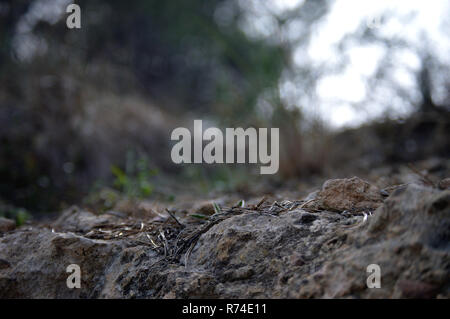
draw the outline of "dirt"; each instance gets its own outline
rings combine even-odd
[[[35,223],[16,228],[0,228],[0,297],[5,298],[450,298],[450,190],[443,186],[449,165],[448,161],[442,161],[443,172],[431,176],[427,170],[397,169],[372,181],[357,177],[323,181],[312,193],[295,196],[295,191],[251,198],[246,201],[237,201],[235,196],[225,196],[211,200],[197,200],[172,204],[147,201],[133,204],[140,209],[126,209],[123,203],[101,214],[76,207],[66,210],[55,221]],[[69,274],[66,270],[70,264],[79,264],[81,271],[81,288],[68,288],[66,281]],[[375,265],[380,268],[380,288],[368,288],[369,269]],[[416,167],[427,167],[426,161]]]

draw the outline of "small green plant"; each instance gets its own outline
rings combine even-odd
[[[23,208],[19,208],[12,206],[7,205],[3,207],[0,207],[0,217],[4,217],[10,219],[15,220],[17,226],[21,226],[25,224],[25,222],[31,218],[31,215],[27,210]]]
[[[103,186],[95,186],[98,187],[89,193],[89,194],[83,201],[84,204],[90,207],[95,207],[95,211],[102,212],[113,209],[116,204],[120,201],[121,197],[121,193],[119,191]]]
[[[31,216],[27,211],[23,209],[19,209],[16,214],[16,225],[19,226],[24,225],[26,221],[30,219],[31,217]]]
[[[213,202],[213,206],[215,214],[219,214],[221,213],[221,209],[219,205],[217,203]]]
[[[236,205],[236,207],[245,207],[245,202],[243,199],[239,201]]]
[[[152,183],[150,182],[151,178],[157,174],[157,169],[150,169],[148,162],[145,158],[141,158],[135,161],[132,153],[128,153],[127,160],[124,170],[119,167],[114,165],[111,167],[111,171],[115,178],[113,184],[114,187],[126,195],[130,197],[142,198],[150,196],[152,193],[154,188]]]

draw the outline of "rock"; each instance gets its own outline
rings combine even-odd
[[[380,189],[357,177],[353,177],[348,179],[335,179],[326,181],[317,195],[313,205],[320,209],[335,211],[341,211],[350,210],[348,211],[374,210],[380,206],[383,202],[383,198]]]
[[[450,191],[440,192],[436,190],[416,185],[409,185],[393,193],[367,223],[353,231],[349,232],[341,247],[333,252],[316,273],[305,277],[295,273],[284,289],[286,295],[293,298],[318,297],[334,298],[339,297],[374,298],[436,298],[439,294],[447,298],[450,296]],[[367,277],[366,270],[369,264],[378,264],[381,269],[381,289],[368,289],[365,282]]]
[[[113,241],[92,240],[70,233],[54,233],[46,229],[34,228],[30,230],[19,230],[4,237],[0,241],[0,258],[5,266],[0,268],[0,298],[93,298],[98,297],[102,289],[106,274],[106,270],[111,260],[117,253],[121,244]],[[65,271],[70,264],[78,264],[81,269],[81,289],[69,289],[66,284],[67,277],[71,275]]]
[[[213,203],[212,201],[204,201],[194,206],[192,210],[192,213],[196,214],[209,215],[213,215],[215,212],[214,208]]]
[[[439,188],[445,190],[445,189],[449,189],[450,187],[450,178],[444,178],[446,179],[442,179],[439,183]]]
[[[305,216],[313,215],[301,210],[294,210],[278,216],[274,216],[257,213],[244,214],[229,218],[215,226],[202,236],[193,251],[189,261],[189,268],[209,272],[214,275],[215,281],[219,283],[214,289],[214,295],[227,298],[249,297],[254,298],[272,298],[276,292],[274,288],[279,282],[283,282],[286,268],[301,273],[309,272],[311,265],[310,261],[318,255],[322,242],[330,239],[334,231],[339,228],[344,219],[335,213],[329,212],[318,214],[315,220]],[[309,261],[303,268],[299,268],[300,259]],[[335,223],[329,223],[332,219]]]
[[[435,296],[438,289],[437,285],[432,285],[418,281],[408,280],[400,280],[397,284],[402,294],[402,297],[406,298],[423,299],[429,299]]]
[[[71,207],[62,213],[62,214],[51,226],[56,230],[61,231],[65,231],[85,233],[94,228],[112,224],[117,224],[122,218],[116,215],[108,214],[96,215],[90,212],[81,210],[76,207]]]
[[[2,233],[14,230],[16,227],[16,222],[13,220],[5,218],[0,217],[0,233]]]
[[[232,215],[206,228],[197,236],[198,240],[190,243],[178,258],[171,253],[176,238],[189,238],[208,223],[188,224],[181,228],[161,228],[168,247],[166,252],[150,228],[136,233],[133,227],[128,235],[107,240],[87,238],[85,232],[105,222],[113,223],[112,229],[119,231],[122,224],[115,220],[78,210],[66,211],[55,224],[59,227],[56,232],[40,227],[14,230],[0,237],[0,298],[7,298],[334,298],[421,298],[450,297],[450,190],[444,191],[416,185],[407,185],[392,192],[385,202],[380,203],[375,213],[363,222],[363,217],[328,210],[313,213],[297,208],[276,214],[253,211]],[[66,267],[71,264],[79,264],[82,274],[81,289],[68,289]],[[369,289],[366,284],[367,265],[378,264],[381,270],[381,288]],[[146,235],[153,236],[160,248],[145,240]],[[371,187],[364,186],[359,194],[371,194]],[[375,203],[370,196],[360,195],[364,202]],[[366,185],[356,179],[351,184]],[[358,207],[359,202],[352,202],[353,207]]]
[[[5,269],[11,267],[10,263],[8,261],[1,259],[0,260],[0,269]]]
[[[126,217],[131,217],[139,219],[163,219],[162,215],[157,212],[162,210],[154,203],[148,200],[144,200],[138,201],[134,199],[129,199],[125,198],[118,201],[114,207],[115,212],[119,212]]]

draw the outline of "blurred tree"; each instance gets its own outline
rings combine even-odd
[[[246,118],[252,115],[254,105],[261,92],[267,89],[276,87],[285,64],[286,52],[282,46],[271,44],[263,40],[251,39],[243,33],[238,24],[242,10],[234,0],[208,0],[173,1],[139,0],[130,2],[90,0],[78,2],[82,10],[82,29],[74,31],[60,26],[66,21],[61,20],[58,26],[38,25],[35,31],[38,35],[46,40],[50,48],[68,62],[92,64],[99,62],[127,68],[138,77],[140,89],[156,99],[170,99],[189,110],[218,115],[221,119],[232,117]],[[230,8],[226,27],[217,23],[217,9],[226,5]],[[70,52],[69,56],[62,55],[66,51]]]
[[[148,0],[125,1],[85,0],[77,1],[81,8],[81,30],[71,30],[66,27],[65,1],[26,1],[0,1],[0,97],[0,138],[2,145],[0,152],[0,196],[18,205],[37,210],[44,210],[55,206],[61,201],[73,201],[72,195],[102,176],[109,167],[108,163],[114,160],[111,152],[124,153],[120,145],[93,145],[102,141],[116,139],[102,131],[96,136],[87,136],[79,122],[93,112],[82,102],[88,91],[107,92],[121,96],[131,93],[145,94],[172,113],[201,112],[202,116],[209,116],[225,123],[238,119],[244,125],[254,117],[256,101],[262,92],[276,88],[286,61],[286,50],[282,45],[248,37],[239,26],[242,9],[235,0],[210,0],[170,1]],[[129,136],[126,145],[132,148],[140,145],[146,132],[142,131],[140,136]],[[161,154],[161,142],[155,142],[152,150],[148,144],[144,146],[149,153]],[[122,128],[107,126],[108,130],[126,134]],[[221,16],[219,8],[228,7],[226,17]],[[155,134],[152,139],[160,141],[162,136]],[[118,148],[108,153],[107,148]],[[103,116],[107,122],[108,113]]]

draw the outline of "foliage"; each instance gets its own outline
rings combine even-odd
[[[20,226],[25,224],[25,222],[31,218],[31,214],[25,209],[24,208],[20,208],[9,205],[4,204],[0,202],[0,217],[4,217],[10,219],[15,220],[17,226]]]
[[[111,167],[111,171],[115,178],[113,183],[114,187],[125,194],[126,196],[140,198],[148,197],[152,194],[154,187],[151,182],[151,178],[157,174],[157,169],[149,169],[149,164],[147,159],[141,158],[136,161],[134,159],[133,153],[129,153],[127,157],[127,162],[124,170],[119,167],[114,165]]]
[[[53,210],[78,201],[87,193],[94,182],[107,176],[111,163],[118,164],[112,170],[116,189],[134,196],[149,196],[153,190],[149,170],[137,167],[131,172],[121,166],[125,159],[123,145],[150,154],[157,167],[169,172],[173,169],[161,155],[167,153],[161,151],[168,143],[161,135],[149,134],[141,128],[148,124],[137,111],[126,104],[125,96],[136,96],[168,114],[180,114],[180,118],[194,111],[218,121],[231,122],[236,118],[241,122],[249,122],[255,112],[255,104],[260,94],[276,87],[285,63],[285,51],[282,46],[260,39],[249,38],[239,27],[241,9],[236,0],[207,0],[175,1],[141,0],[131,1],[81,0],[76,2],[82,9],[82,29],[70,31],[65,24],[65,11],[55,24],[31,13],[38,1],[6,0],[0,11],[0,114],[0,196],[17,205],[35,211]],[[44,48],[29,59],[22,60],[15,50],[14,43],[26,41],[28,35]],[[226,24],[217,23],[217,10],[227,6],[233,11]],[[19,23],[27,23],[37,18],[37,22],[26,27],[20,38],[16,38]],[[118,105],[103,111],[98,110],[103,98]],[[97,112],[104,112],[100,122],[92,115]],[[131,123],[139,128],[131,132],[125,128]],[[66,163],[71,167],[67,172],[64,168]],[[163,119],[160,126],[169,126]]]

